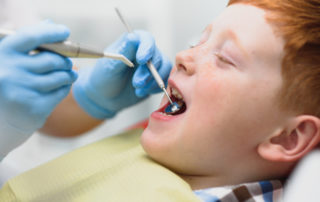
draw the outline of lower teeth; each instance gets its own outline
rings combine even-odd
[[[173,116],[173,115],[161,112],[160,113],[167,116]]]

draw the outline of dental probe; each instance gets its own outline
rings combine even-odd
[[[134,64],[124,56],[120,54],[115,54],[111,53],[103,52],[75,43],[68,40],[60,42],[40,45],[36,50],[41,51],[41,50],[45,50],[57,53],[63,56],[74,58],[110,58],[118,60],[120,60],[130,67],[134,67]],[[0,29],[0,39],[6,37],[6,36],[14,34],[15,32],[10,30]]]
[[[175,104],[171,99],[168,93],[167,93],[165,85],[162,79],[157,71],[155,67],[152,63],[150,59],[147,63],[147,65],[151,73],[156,81],[158,85],[163,91],[167,97],[172,106],[171,110],[174,112],[178,110],[180,106],[176,106],[178,105],[175,101]],[[124,18],[119,9],[116,7],[115,9],[117,14],[121,21],[124,25],[129,33],[131,33],[133,32],[131,28],[127,22]]]

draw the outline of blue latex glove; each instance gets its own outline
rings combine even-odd
[[[154,39],[148,32],[142,31],[134,31],[136,32],[124,35],[105,50],[108,52],[123,54],[125,56],[135,64],[135,68],[130,68],[120,61],[109,59],[100,59],[93,68],[86,68],[79,72],[79,78],[74,85],[73,90],[74,97],[80,106],[90,115],[98,119],[111,118],[120,110],[135,104],[144,99],[150,94],[159,92],[161,91],[146,65],[150,58],[166,84],[172,66],[169,60],[163,56],[157,48]]]
[[[31,134],[41,127],[45,124],[46,119],[56,106],[68,93],[72,83],[77,79],[77,74],[72,71],[72,63],[69,59],[50,52],[43,52],[33,55],[29,55],[29,52],[44,43],[51,43],[65,40],[69,35],[69,31],[64,25],[57,25],[50,22],[44,22],[37,25],[19,30],[16,34],[3,38],[0,42],[0,148],[2,155],[21,143]]]

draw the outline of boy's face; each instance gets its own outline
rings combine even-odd
[[[223,13],[206,28],[198,45],[177,54],[176,59],[176,64],[170,76],[168,89],[175,88],[180,92],[186,104],[186,109],[184,113],[174,116],[168,116],[157,111],[150,116],[149,125],[142,135],[141,142],[147,153],[155,160],[180,174],[195,175],[225,175],[235,169],[245,169],[257,157],[256,146],[267,138],[284,120],[285,113],[277,108],[276,96],[282,84],[281,69],[281,63],[284,53],[284,40],[273,32],[273,28],[266,20],[264,10],[248,5],[236,4],[226,8]],[[164,96],[161,107],[167,104],[168,100]]]

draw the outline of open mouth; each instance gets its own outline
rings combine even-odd
[[[178,106],[178,110],[172,110],[173,107],[171,103],[168,101],[169,102],[158,111],[164,115],[169,116],[175,116],[183,113],[186,111],[187,107],[182,95],[181,94],[178,90],[172,87],[168,88],[170,89],[169,94],[171,99],[176,106]]]

